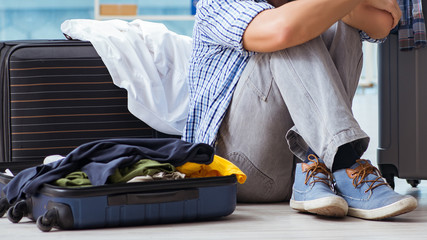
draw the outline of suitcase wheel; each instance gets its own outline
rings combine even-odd
[[[416,180],[413,179],[407,179],[407,183],[411,185],[413,187],[417,187],[420,183],[422,181],[418,180],[414,179]]]
[[[378,164],[379,169],[382,175],[385,179],[388,184],[394,189],[395,187],[395,182],[394,180],[395,176],[398,176],[398,171],[397,167],[392,164]]]
[[[10,205],[7,200],[6,198],[1,198],[0,201],[0,217],[3,217],[5,213],[6,213],[10,206]]]
[[[58,212],[56,208],[52,208],[54,209],[49,209],[45,214],[39,217],[38,218],[36,223],[38,228],[42,231],[44,232],[48,232],[56,225],[58,217]]]
[[[390,174],[383,174],[383,176],[388,184],[394,189],[395,189],[395,186],[394,175]]]
[[[8,219],[13,223],[18,223],[23,217],[27,215],[28,210],[26,201],[24,200],[18,202],[12,207],[8,209],[7,215]]]

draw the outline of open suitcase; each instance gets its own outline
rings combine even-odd
[[[416,49],[408,51],[401,51],[399,48],[399,41],[397,33],[392,33],[388,38],[386,42],[380,45],[379,51],[379,144],[377,152],[379,168],[389,184],[394,186],[394,177],[406,179],[408,183],[415,187],[419,184],[422,179],[427,179],[427,161],[424,155],[424,151],[427,146],[427,109],[425,104],[427,103],[427,48]],[[424,7],[424,17],[427,12],[426,7]],[[427,6],[427,2],[423,1],[424,6]]]
[[[0,172],[7,168],[15,174],[24,169],[41,164],[45,157],[51,155],[66,155],[78,146],[94,140],[116,138],[165,138],[176,137],[156,131],[129,113],[127,109],[126,91],[115,86],[103,62],[89,42],[63,40],[41,41],[40,40],[0,42],[1,70],[0,74],[3,89],[0,146]],[[43,231],[48,231],[53,227],[61,229],[75,229],[109,227],[191,221],[214,218],[229,215],[234,211],[236,204],[236,177],[232,176],[107,185],[77,189],[67,188],[44,184],[36,194],[11,206],[2,198],[0,206],[0,212],[2,216],[7,212],[8,218],[13,222],[18,222],[25,216],[37,221],[39,228]],[[12,178],[0,173],[0,191]]]
[[[236,177],[233,175],[222,177],[198,178],[176,180],[117,184],[80,188],[71,188],[59,187],[47,184],[42,187],[35,196],[18,202],[8,210],[7,214],[10,221],[17,223],[25,216],[37,222],[37,227],[43,231],[49,231],[54,227],[60,229],[80,229],[114,227],[183,222],[213,219],[229,215],[234,212],[236,205]],[[3,202],[1,209],[6,212],[7,203]],[[4,175],[0,177],[0,182],[4,181],[8,179]]]
[[[2,173],[0,173],[0,217],[4,216],[4,215],[8,210],[11,205],[8,202],[3,194],[2,190],[5,186],[5,185],[13,178],[9,176]]]

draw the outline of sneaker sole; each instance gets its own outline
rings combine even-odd
[[[358,209],[349,207],[348,211],[348,215],[354,217],[371,220],[379,220],[392,217],[406,213],[407,213],[413,210],[417,207],[417,200],[413,197],[408,197],[387,206],[375,209],[370,210]]]
[[[319,215],[333,217],[343,217],[347,215],[348,211],[348,207],[347,203],[343,198],[336,196],[330,196],[332,197],[327,197],[319,199],[307,201],[300,201],[290,200],[290,207],[296,210],[303,212],[307,212]]]

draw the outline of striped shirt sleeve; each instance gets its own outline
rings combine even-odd
[[[205,1],[205,3],[198,6],[198,11],[197,20],[200,26],[199,30],[202,32],[200,40],[208,44],[218,45],[237,50],[243,52],[242,38],[245,30],[254,17],[262,11],[273,8],[273,6],[265,2],[240,1],[232,0],[226,0],[224,1]]]

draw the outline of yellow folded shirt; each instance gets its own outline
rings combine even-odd
[[[214,158],[211,164],[207,165],[188,162],[183,165],[175,168],[180,172],[183,173],[190,178],[209,177],[222,176],[236,175],[238,183],[242,184],[245,182],[247,177],[239,168],[229,161],[219,156],[215,155],[214,154]]]

